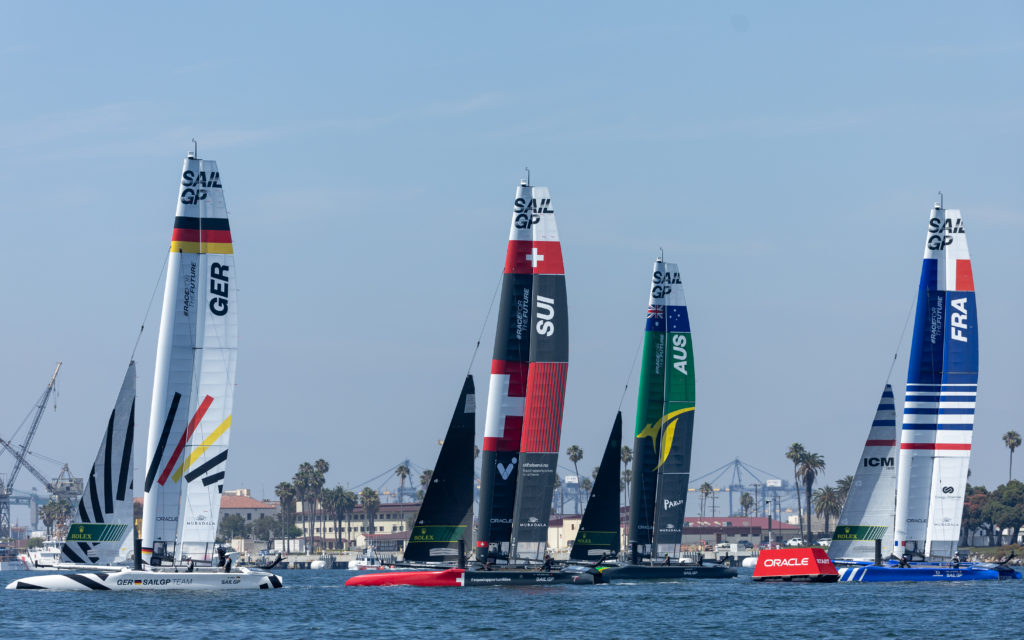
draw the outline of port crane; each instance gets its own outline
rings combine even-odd
[[[72,476],[66,463],[57,479],[50,481],[28,461],[27,456],[30,452],[29,447],[35,435],[50,397],[54,392],[56,379],[63,363],[59,362],[46,388],[34,406],[28,430],[20,445],[15,445],[8,441],[0,438],[0,453],[7,452],[14,457],[14,465],[5,482],[0,482],[0,537],[11,537],[11,516],[10,508],[12,503],[22,504],[21,500],[14,494],[14,484],[23,466],[43,484],[47,493],[58,499],[73,499],[81,493],[83,484],[81,479]]]

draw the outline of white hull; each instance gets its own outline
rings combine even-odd
[[[104,590],[125,591],[148,590],[203,590],[264,589],[279,588],[283,585],[280,577],[268,572],[243,568],[226,573],[222,571],[198,570],[191,572],[182,571],[142,570],[127,569],[113,572],[96,571],[70,574],[58,574],[19,579],[7,585],[6,589],[39,590]]]

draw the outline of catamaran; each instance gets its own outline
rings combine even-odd
[[[282,585],[280,577],[266,571],[235,567],[215,541],[232,414],[237,347],[237,308],[233,248],[220,175],[216,162],[199,158],[192,152],[183,162],[165,286],[157,355],[145,474],[142,537],[133,568],[102,567],[86,573],[43,576],[15,581],[7,589],[129,590],[278,588]],[[130,437],[125,436],[117,477],[102,485],[93,484],[97,497],[102,489],[105,496],[127,494],[131,472]],[[123,385],[115,413],[132,424],[131,411],[123,411],[127,391]],[[98,549],[90,544],[88,549],[65,545],[80,561]],[[98,510],[80,512],[84,524],[97,524]],[[134,407],[134,367],[129,367],[131,403]],[[113,452],[117,441],[106,439],[107,447]],[[104,475],[115,467],[107,464]]]
[[[680,564],[680,555],[690,467],[695,405],[695,375],[692,336],[680,273],[677,264],[664,262],[660,256],[654,263],[647,311],[637,408],[628,535],[629,564],[608,568],[602,573],[609,579],[734,577],[737,570],[720,565]]]
[[[491,373],[481,466],[480,506],[475,568],[454,567],[444,570],[397,572],[352,577],[345,583],[350,586],[412,585],[417,586],[495,586],[553,584],[592,584],[601,576],[584,568],[543,568],[559,444],[568,355],[567,317],[563,263],[551,197],[546,187],[535,187],[523,180],[516,192],[505,264]],[[419,560],[462,554],[455,550],[464,533],[468,503],[455,498],[446,516],[433,506],[431,481],[404,559]],[[443,448],[437,467],[445,473],[472,463],[470,447],[458,456],[446,457]],[[471,479],[457,486],[459,492],[471,487]],[[452,426],[460,415],[457,408]]]
[[[978,382],[978,324],[973,275],[962,214],[935,203],[929,216],[909,364],[898,458],[892,550],[903,566],[886,563],[841,568],[840,581],[949,581],[1020,578],[1020,573],[1003,565],[962,563],[956,558],[971,447]]]

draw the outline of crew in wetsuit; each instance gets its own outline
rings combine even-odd
[[[908,556],[905,554],[901,556],[898,567],[901,568],[909,568],[910,566]]]
[[[951,567],[954,569],[959,569],[960,565],[960,560],[958,554],[955,553],[951,561]]]
[[[550,571],[552,567],[552,559],[550,555],[546,554],[544,558],[544,562],[541,568],[541,571]]]
[[[663,564],[666,566],[670,565],[670,557],[668,553],[666,553],[665,556]]]

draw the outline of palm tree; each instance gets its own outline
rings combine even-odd
[[[314,462],[314,477],[316,496],[315,506],[317,502],[321,502],[320,507],[321,523],[320,530],[322,543],[326,545],[326,512],[322,504],[321,497],[325,483],[325,476],[330,467],[329,463],[323,459],[319,459]]]
[[[749,516],[749,512],[750,512],[754,505],[754,499],[748,492],[744,492],[741,496],[740,501],[740,505],[743,510],[745,517]]]
[[[596,480],[600,470],[600,466],[593,468],[592,475],[593,480],[597,481]]]
[[[798,473],[798,469],[800,462],[800,458],[806,451],[800,443],[792,443],[784,456],[794,464],[794,477],[796,497],[796,501],[798,509],[798,523],[802,532],[802,516],[800,496],[800,482]]]
[[[593,487],[593,484],[590,478],[583,478],[580,484],[583,491],[589,500],[590,493]]]
[[[827,484],[825,487],[820,488],[814,492],[814,506],[817,512],[824,517],[826,534],[830,531],[829,523],[831,518],[838,518],[842,511],[842,503],[840,499],[839,490]]]
[[[346,536],[349,536],[351,532],[351,517],[358,503],[358,496],[353,491],[343,490],[340,500],[339,508],[345,516],[346,524]],[[346,537],[346,541],[351,542],[350,538]]]
[[[375,518],[376,511],[380,504],[379,494],[369,487],[364,487],[360,494],[360,500],[364,509],[367,521],[367,531],[369,535],[375,533]]]
[[[404,502],[404,482],[410,477],[411,473],[408,460],[407,460],[397,466],[395,470],[395,475],[399,477],[400,481],[400,488],[398,493],[399,499],[399,503]]]
[[[1009,480],[1012,480],[1012,457],[1015,449],[1021,445],[1022,441],[1021,435],[1017,432],[1012,430],[1004,434],[1002,437],[1004,443],[1010,450]]]
[[[425,469],[421,474],[419,480],[421,488],[421,491],[425,492],[431,481],[432,477],[433,469]]]
[[[275,488],[275,493],[280,500],[282,520],[282,536],[285,540],[285,552],[290,553],[291,530],[294,526],[295,512],[295,489],[291,483],[285,482],[280,482]]]
[[[632,478],[632,474],[631,469],[627,468],[622,471],[622,481],[624,485],[625,505],[628,506],[629,491],[630,485]]]
[[[844,506],[854,481],[854,476],[848,475],[839,479],[836,483],[836,488],[840,504],[840,509]]]
[[[808,542],[811,540],[811,503],[813,491],[813,485],[817,475],[825,469],[825,463],[823,457],[819,454],[804,451],[800,456],[799,471],[799,477],[805,489],[806,503],[807,538]]]
[[[624,503],[627,507],[629,503],[629,487],[631,479],[631,471],[629,465],[633,458],[633,453],[630,447],[626,446],[623,446],[621,452],[621,459],[624,467],[623,471],[622,480],[625,485],[624,498]]]
[[[701,517],[703,521],[705,514],[705,507],[708,496],[712,494],[714,490],[712,486],[709,482],[705,482],[700,486],[699,490],[702,496],[701,503]]]
[[[304,546],[307,551],[311,548],[312,525],[309,519],[309,501],[312,497],[315,471],[312,465],[306,461],[300,464],[298,469],[292,480],[292,484],[294,488],[296,501],[302,504],[301,518],[304,523],[308,523],[309,527],[310,541],[307,545],[306,525],[302,525],[302,533]]]
[[[576,445],[571,445],[567,450],[567,455],[574,466],[575,473],[577,477],[577,490],[576,513],[580,513],[580,480],[578,470],[578,462],[583,458],[583,449]]]

